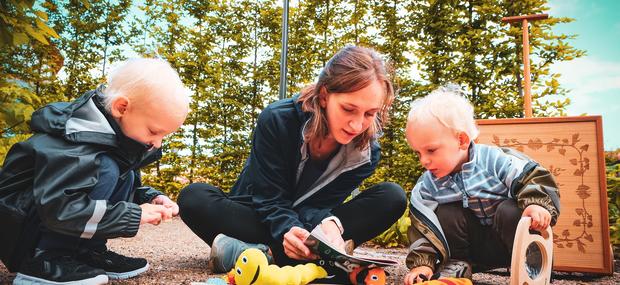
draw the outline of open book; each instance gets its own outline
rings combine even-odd
[[[319,255],[321,259],[329,262],[333,262],[344,270],[349,271],[353,268],[358,266],[377,267],[383,267],[395,265],[398,265],[398,262],[393,260],[376,258],[356,256],[350,255],[335,248],[327,242],[327,238],[319,226],[317,226],[310,234],[305,243],[315,254]]]

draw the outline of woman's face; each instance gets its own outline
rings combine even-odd
[[[374,122],[377,115],[381,108],[385,95],[384,89],[379,81],[375,80],[363,88],[354,92],[344,93],[330,93],[320,98],[321,107],[325,108],[329,132],[328,138],[334,139],[341,144],[347,144],[359,135],[366,131]]]

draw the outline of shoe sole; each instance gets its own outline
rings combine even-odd
[[[134,277],[139,275],[147,271],[150,267],[148,263],[143,267],[129,272],[108,272],[106,271],[107,276],[111,279],[115,280],[126,279]]]
[[[13,285],[31,285],[52,284],[75,285],[95,285],[106,284],[109,280],[107,275],[98,275],[92,278],[81,280],[62,282],[56,282],[23,274],[22,273],[18,273],[13,281]]]

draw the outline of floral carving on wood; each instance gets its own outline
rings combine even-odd
[[[493,144],[502,147],[511,147],[523,153],[527,148],[530,151],[544,151],[548,152],[557,151],[559,155],[566,158],[575,169],[565,169],[551,165],[547,168],[556,178],[567,171],[572,171],[572,175],[580,178],[580,182],[575,190],[577,195],[581,200],[581,206],[574,209],[577,217],[572,224],[572,228],[563,230],[559,235],[554,232],[554,244],[559,248],[573,248],[575,245],[580,252],[586,253],[586,242],[593,243],[594,239],[593,235],[587,231],[593,227],[593,217],[586,207],[585,200],[591,196],[591,188],[584,183],[584,174],[590,170],[590,160],[583,154],[589,150],[589,144],[580,144],[579,133],[575,133],[569,138],[554,138],[549,141],[544,141],[539,138],[532,138],[525,142],[519,140],[514,138],[507,138],[501,139],[497,135],[493,135]],[[559,187],[565,186],[559,183]]]

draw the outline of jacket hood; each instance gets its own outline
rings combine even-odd
[[[32,131],[38,133],[46,133],[58,137],[62,137],[66,140],[78,143],[90,143],[115,147],[122,147],[129,150],[145,150],[150,147],[125,136],[122,132],[119,125],[108,113],[103,106],[102,99],[103,95],[102,91],[104,87],[100,87],[95,90],[87,92],[72,102],[61,102],[49,104],[39,109],[33,113],[30,125]]]

